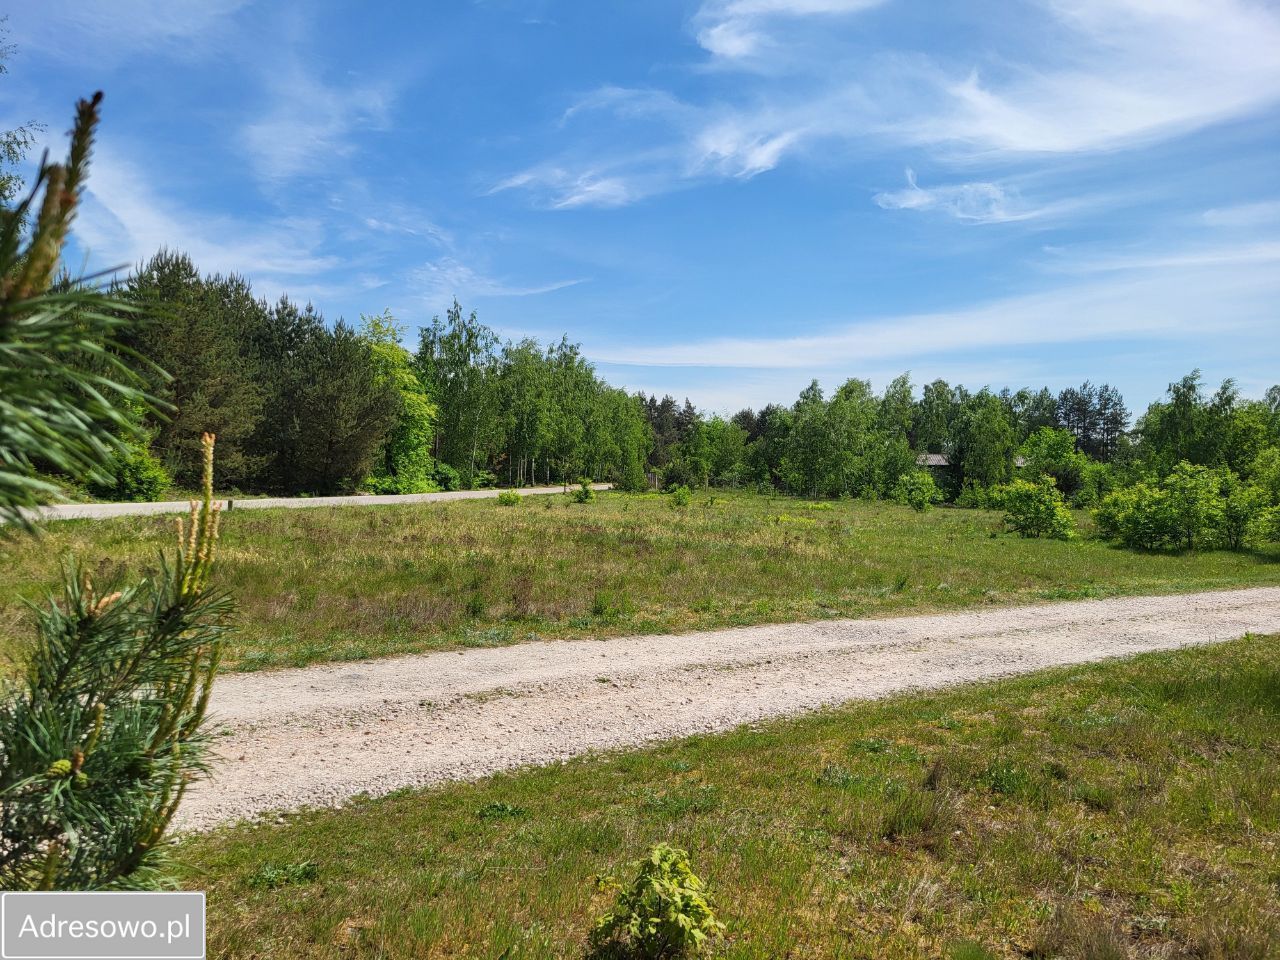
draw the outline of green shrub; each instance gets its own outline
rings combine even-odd
[[[497,497],[497,502],[499,506],[517,506],[521,503],[522,497],[514,490],[504,490],[499,493]]]
[[[573,491],[571,495],[574,502],[579,503],[586,503],[593,502],[596,498],[596,494],[588,479],[584,478],[580,480],[578,488]]]
[[[669,495],[670,502],[673,507],[682,508],[690,505],[692,497],[692,493],[689,487],[684,485],[680,485],[670,490]]]
[[[1247,484],[1228,468],[1213,469],[1183,462],[1161,483],[1141,482],[1105,496],[1095,513],[1099,531],[1105,537],[1132,547],[1147,549],[1170,548],[1192,550],[1209,546],[1237,550],[1263,540],[1275,539],[1280,532],[1267,489],[1257,484]]]
[[[627,594],[607,591],[597,591],[593,598],[591,610],[593,616],[608,619],[615,619],[631,616],[634,612],[634,606]]]
[[[1079,508],[1096,507],[1102,499],[1117,488],[1117,478],[1114,470],[1110,464],[1087,460],[1083,467],[1080,477],[1080,485],[1072,497],[1072,504]]]
[[[94,497],[116,501],[134,502],[139,501],[157,501],[173,483],[169,474],[147,446],[132,446],[125,452],[114,455],[111,469],[113,476],[96,481],[92,480],[86,486]]]
[[[1191,550],[1214,543],[1223,521],[1223,505],[1221,495],[1221,477],[1216,470],[1182,461],[1161,484],[1167,493],[1171,538],[1174,545]]]
[[[318,865],[311,861],[293,863],[277,864],[268,863],[263,865],[248,878],[247,885],[252,888],[265,889],[276,889],[286,886],[304,885],[317,879],[319,872]]]
[[[489,821],[520,818],[527,813],[525,808],[499,801],[491,801],[477,809],[476,815],[480,820]]]
[[[957,507],[972,509],[992,509],[995,505],[992,490],[968,481],[963,487],[954,502]]]
[[[1104,498],[1094,514],[1100,534],[1108,539],[1117,540],[1129,547],[1152,550],[1167,546],[1172,535],[1173,523],[1169,498],[1164,490],[1145,482],[1139,482],[1131,487],[1113,492]]]
[[[709,467],[706,461],[698,457],[686,457],[675,460],[666,467],[663,473],[663,484],[665,489],[670,490],[680,486],[697,487],[706,487],[709,477]]]
[[[590,935],[592,946],[602,955],[610,947],[620,948],[622,955],[657,960],[698,954],[725,929],[716,917],[702,880],[694,874],[686,851],[663,844],[653,847],[646,859],[636,862],[637,876],[626,888],[612,878],[597,878],[597,889],[618,891],[614,907],[598,919]]]
[[[1005,512],[1005,522],[1008,527],[1024,537],[1068,539],[1074,534],[1074,521],[1061,494],[1050,477],[1043,477],[1036,483],[1019,479],[998,489],[998,496]]]
[[[943,495],[930,472],[926,470],[914,470],[900,477],[893,491],[893,498],[896,502],[907,505],[919,512],[924,512],[930,509],[933,505],[942,501]]]
[[[436,462],[432,476],[433,483],[440,489],[446,491],[455,491],[461,488],[461,477],[457,470],[444,462]]]
[[[1228,470],[1223,472],[1220,478],[1221,511],[1217,531],[1219,545],[1231,550],[1239,550],[1258,540],[1268,539],[1269,497],[1262,488],[1244,483]]]
[[[1259,454],[1250,467],[1247,474],[1251,484],[1258,486],[1264,491],[1271,506],[1280,506],[1280,447],[1268,447]]]
[[[877,824],[877,834],[883,839],[892,841],[917,839],[926,846],[942,842],[955,827],[957,813],[955,800],[949,792],[921,787],[908,787],[892,792]]]
[[[624,456],[623,463],[618,475],[616,485],[618,489],[624,492],[640,493],[650,490],[650,481],[645,469],[644,457],[629,447]]]
[[[1076,436],[1069,431],[1050,427],[1041,427],[1029,436],[1020,447],[1019,454],[1024,460],[1023,474],[1028,477],[1050,476],[1063,495],[1072,496],[1080,490],[1084,481],[1084,475],[1090,463],[1088,457],[1076,450]]]

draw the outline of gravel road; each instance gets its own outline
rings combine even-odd
[[[216,501],[223,510],[282,509],[311,509],[324,507],[371,506],[444,502],[456,500],[496,498],[502,490],[496,488],[417,494],[359,495],[308,497],[248,498]],[[29,518],[48,520],[73,519],[104,519],[116,517],[170,514],[186,514],[190,508],[190,501],[98,503],[62,503],[23,510]],[[517,491],[523,496],[565,493],[563,486],[524,487]],[[592,484],[593,489],[603,491],[612,488],[609,483]]]
[[[1124,598],[876,620],[843,620],[592,641],[549,642],[221,677],[212,704],[219,756],[212,780],[199,784],[187,797],[178,816],[181,829],[198,829],[278,810],[308,806],[334,806],[359,793],[382,794],[398,788],[485,776],[491,772],[804,712],[837,703],[1143,652],[1227,640],[1249,632],[1280,632],[1280,587],[1171,596]]]

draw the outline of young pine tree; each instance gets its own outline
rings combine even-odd
[[[35,610],[37,641],[18,679],[0,683],[0,890],[82,890],[157,887],[166,884],[166,832],[188,784],[204,770],[203,721],[231,603],[207,588],[217,531],[217,512],[211,499],[213,436],[203,440],[204,501],[193,503],[189,526],[179,525],[178,551],[161,559],[161,571],[132,586],[102,588],[72,563],[65,574],[60,597]],[[68,163],[41,165],[33,195],[0,220],[0,534],[34,530],[31,507],[55,493],[31,468],[37,456],[77,478],[108,477],[112,461],[136,435],[129,405],[146,399],[118,341],[119,332],[138,315],[102,291],[75,285],[50,293],[83,184],[101,95],[79,103]]]

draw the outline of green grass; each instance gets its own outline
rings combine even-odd
[[[921,514],[892,504],[859,502],[816,503],[746,494],[702,493],[683,509],[656,495],[601,494],[593,503],[577,504],[562,496],[527,497],[515,508],[484,499],[421,505],[234,512],[225,517],[218,581],[239,599],[242,624],[225,661],[232,668],[251,669],[456,647],[501,645],[539,638],[593,637],[1131,594],[1160,593],[1280,583],[1280,546],[1259,553],[1139,554],[1086,537],[1074,542],[1026,540],[1004,533],[999,513],[950,509]],[[57,579],[60,561],[73,552],[102,580],[148,567],[172,537],[173,517],[52,522],[42,540],[0,540],[0,655],[17,652],[30,635],[21,598],[40,598]]]
[[[628,863],[663,840],[688,849],[728,930],[717,956],[742,958],[1105,957],[1253,960],[1280,954],[1280,638],[1252,637],[1220,646],[1049,671],[1017,679],[843,708],[793,720],[433,789],[359,801],[344,810],[292,814],[283,824],[243,825],[184,842],[185,885],[208,890],[210,957],[582,957],[589,924],[608,904],[590,882],[594,874],[629,875]]]

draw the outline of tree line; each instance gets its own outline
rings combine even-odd
[[[390,493],[575,480],[583,476],[644,486],[649,431],[638,400],[602,381],[574,344],[564,339],[546,348],[531,340],[505,342],[457,304],[422,330],[415,352],[403,345],[405,327],[388,313],[362,317],[354,327],[341,319],[330,326],[311,304],[302,305],[283,295],[274,305],[254,296],[248,280],[236,275],[203,275],[187,255],[162,250],[121,283],[115,294],[153,320],[130,327],[124,347],[148,364],[151,391],[169,410],[144,416],[149,442],[119,463],[117,489],[101,491],[123,497],[157,495],[170,481],[188,487],[200,476],[202,432],[215,432],[219,438],[218,484],[224,489],[285,494],[350,492],[362,489]]]
[[[1180,462],[1228,468],[1245,478],[1259,470],[1259,456],[1280,445],[1280,386],[1270,388],[1263,400],[1244,399],[1231,379],[1210,393],[1197,370],[1171,384],[1166,397],[1154,403],[1132,424],[1123,396],[1115,386],[1086,383],[1054,393],[1047,388],[973,392],[939,379],[925,385],[918,398],[908,375],[901,375],[877,395],[868,381],[851,378],[828,397],[814,380],[791,405],[770,404],[757,411],[745,408],[728,419],[702,416],[689,404],[679,405],[671,398],[641,397],[654,437],[653,466],[673,484],[765,487],[803,496],[890,497],[902,477],[922,465],[931,465],[947,499],[971,501],[1022,472],[1052,476],[1065,494],[1085,506],[1112,489],[1148,475],[1167,476]]]
[[[705,414],[687,400],[628,393],[603,381],[573,342],[506,341],[457,303],[421,329],[416,345],[405,345],[405,326],[388,312],[330,324],[311,306],[282,297],[272,305],[255,296],[246,278],[203,274],[185,254],[161,251],[119,284],[117,295],[154,321],[130,326],[125,345],[155,369],[150,389],[170,407],[166,415],[147,414],[143,426],[150,441],[119,464],[117,489],[101,492],[122,497],[156,495],[171,481],[187,487],[199,476],[202,432],[219,434],[219,486],[240,491],[291,494],[368,491],[392,493],[601,480],[629,489],[719,486],[771,490],[808,497],[900,497],[905,479],[927,468],[945,500],[984,506],[987,492],[1019,476],[1050,476],[1064,496],[1078,506],[1095,506],[1108,492],[1146,478],[1168,476],[1181,462],[1230,470],[1245,481],[1265,471],[1266,450],[1280,447],[1280,386],[1260,400],[1245,400],[1232,380],[1210,391],[1197,371],[1177,381],[1134,422],[1118,388],[1088,382],[1056,392],[1046,387],[974,391],[936,379],[917,390],[906,373],[877,393],[866,379],[850,379],[828,395],[815,380],[791,403],[741,410],[728,418]]]

